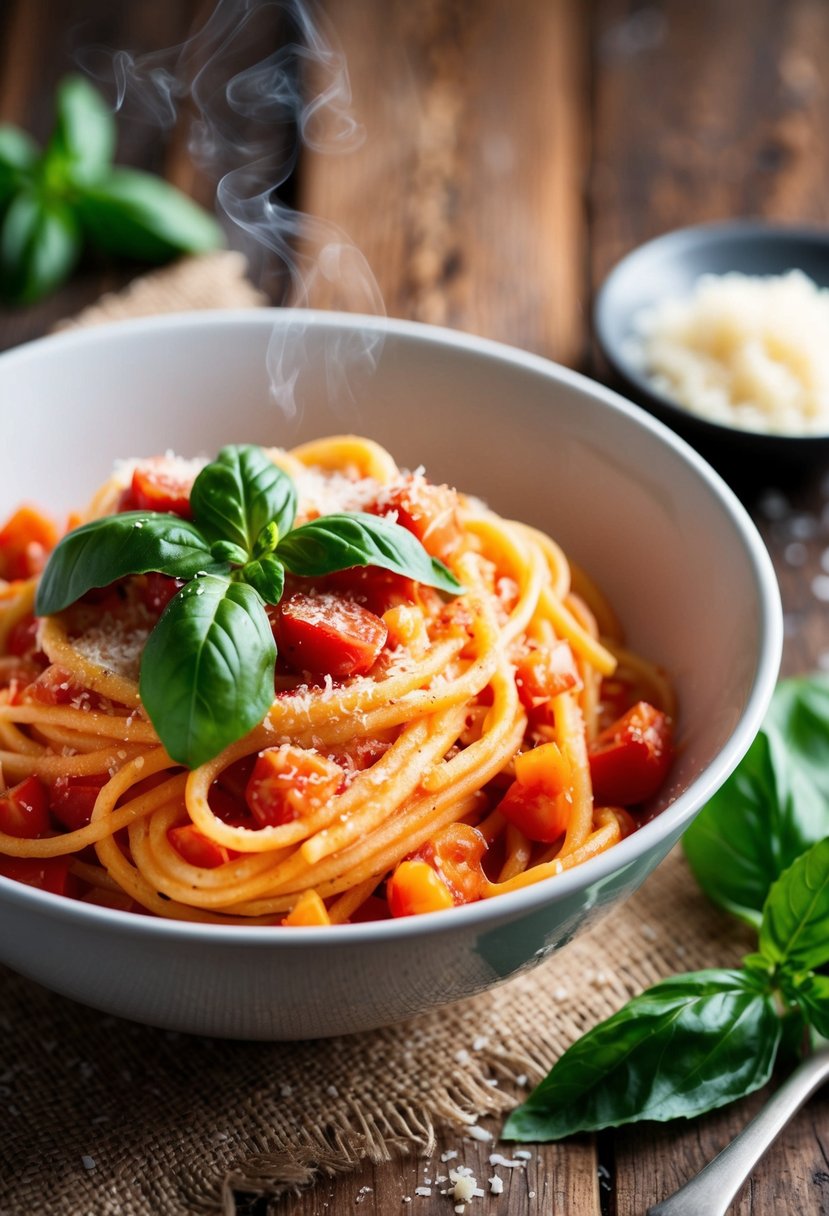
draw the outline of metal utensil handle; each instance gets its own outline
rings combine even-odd
[[[829,1050],[824,1049],[807,1058],[780,1087],[762,1110],[709,1164],[671,1196],[647,1210],[649,1216],[725,1216],[733,1198],[755,1165],[790,1119],[829,1074]]]

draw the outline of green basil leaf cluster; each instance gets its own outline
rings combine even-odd
[[[112,166],[116,138],[115,119],[99,93],[82,76],[67,77],[57,89],[55,127],[43,151],[22,129],[0,124],[0,294],[8,303],[29,304],[49,293],[68,277],[86,244],[108,253],[150,261],[164,261],[180,253],[202,252],[222,246],[224,237],[215,219],[170,184],[148,173]]]
[[[88,592],[130,575],[157,572],[186,581],[165,609],[149,637],[142,658],[139,687],[142,702],[164,746],[173,760],[191,768],[206,762],[262,721],[272,702],[276,648],[266,609],[282,598],[286,572],[313,577],[354,566],[376,565],[455,595],[464,590],[446,566],[430,556],[417,539],[399,525],[371,515],[331,515],[294,528],[298,500],[294,483],[258,446],[226,446],[197,476],[190,495],[193,522],[165,513],[133,511],[97,519],[65,535],[52,554],[38,586],[35,610],[41,616],[61,612]]]
[[[829,798],[829,782],[820,758],[829,759],[829,681],[819,677],[781,682],[761,732],[735,773],[685,834],[685,848],[693,869],[705,891],[724,907],[758,928],[758,947],[737,970],[711,970],[685,974],[654,985],[573,1044],[527,1100],[510,1115],[501,1135],[508,1140],[542,1141],[642,1120],[663,1121],[705,1113],[759,1088],[769,1079],[780,1044],[802,1042],[808,1035],[829,1036]]]

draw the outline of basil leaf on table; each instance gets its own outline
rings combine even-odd
[[[791,763],[809,779],[821,793],[829,806],[829,677],[817,675],[784,680],[779,683],[773,696],[764,725],[767,732],[776,732],[784,744]],[[829,834],[829,825],[822,834]]]
[[[787,995],[798,1002],[810,1024],[821,1037],[829,1039],[829,975],[810,973],[800,978],[787,990]]]
[[[679,1116],[688,1117],[719,1107],[764,1085],[771,1073],[781,1036],[781,1025],[771,992],[764,991],[751,975],[735,970],[706,970],[662,981],[634,999],[571,1046],[528,1099],[509,1116],[501,1134],[503,1139],[540,1142],[642,1119],[665,1121]]]
[[[132,511],[95,520],[66,534],[51,555],[37,590],[35,610],[39,616],[60,612],[93,588],[105,586],[127,575],[153,572],[188,579],[200,572],[217,573],[227,571],[228,566],[213,559],[207,542],[195,525],[174,515]]]
[[[23,130],[10,124],[0,124],[0,208],[4,207],[22,185],[32,182],[34,172],[40,153],[37,145]]]
[[[79,190],[75,206],[79,219],[91,242],[104,251],[150,261],[163,260],[177,253],[199,253],[219,248],[225,243],[222,230],[214,218],[170,184],[150,174],[136,170],[115,167],[101,180],[89,183]]]
[[[270,459],[262,448],[252,445],[236,445],[223,448],[215,459],[199,473],[192,487],[190,501],[194,518],[205,535],[216,540],[232,542],[244,550],[245,557],[253,556],[257,540],[265,527],[274,522],[280,534],[287,532],[293,523],[297,507],[297,493],[292,479]]]
[[[709,897],[729,911],[757,927],[768,892],[778,877],[807,847],[829,834],[829,803],[803,770],[789,758],[784,740],[774,731],[762,730],[738,767],[693,821],[683,837],[684,850],[698,883]]]
[[[356,566],[372,565],[391,571],[452,594],[462,593],[463,587],[443,563],[431,557],[412,533],[384,518],[362,513],[325,515],[294,529],[280,540],[276,549],[276,555],[292,573],[302,576],[315,577]]]
[[[273,701],[276,650],[268,619],[258,593],[246,584],[209,576],[193,579],[168,604],[146,644],[141,665],[139,691],[143,703],[170,757],[191,769],[211,759],[262,721]]]
[[[78,184],[101,177],[110,168],[115,148],[116,133],[114,117],[98,91],[84,78],[76,75],[65,78],[58,87],[56,99],[56,125],[45,152],[43,171],[46,181],[58,185],[68,182]]]
[[[814,845],[793,863],[774,884],[766,901],[759,936],[759,952],[771,962],[792,972],[813,970],[829,962],[829,837]]]
[[[69,274],[79,255],[82,243],[79,230],[71,210],[58,200],[48,199],[35,192],[24,191],[16,195],[7,208],[0,234],[0,281],[4,298],[10,302],[22,304],[30,303],[59,285]]]

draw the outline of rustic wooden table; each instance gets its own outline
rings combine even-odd
[[[829,222],[829,102],[824,66],[829,56],[829,4],[822,0],[509,0],[328,0],[329,14],[346,56],[353,86],[353,111],[367,131],[363,146],[341,157],[304,151],[282,195],[303,211],[333,220],[351,235],[376,275],[389,314],[458,327],[510,342],[602,377],[591,343],[590,311],[595,287],[624,252],[659,232],[700,221],[752,214],[783,221]],[[638,1216],[696,1171],[745,1124],[767,1096],[762,1092],[721,1112],[685,1125],[640,1127],[533,1149],[533,1159],[501,1199],[480,1201],[482,1211],[555,1212],[575,1216]],[[0,11],[0,119],[21,123],[43,138],[48,131],[54,83],[72,64],[72,51],[97,44],[146,51],[174,45],[198,28],[213,6],[196,1],[6,0]],[[743,493],[775,560],[786,610],[785,674],[829,667],[829,467],[800,472],[784,486],[767,476]],[[792,1122],[732,1207],[739,1216],[829,1213],[829,1100],[818,1096]],[[424,1177],[423,1161],[371,1166],[278,1206],[302,1215],[346,1213],[359,1202],[361,1215],[395,1213]],[[148,121],[122,121],[119,159],[157,171],[209,202],[216,180],[194,171],[187,153],[187,114],[164,136]],[[55,298],[24,311],[0,313],[0,345],[10,346],[43,333],[58,319],[129,279],[136,269],[89,262]],[[466,1144],[464,1159],[485,1177],[488,1147]],[[447,1198],[414,1199],[417,1216],[449,1211]],[[267,1202],[244,1198],[239,1210],[261,1214]],[[453,1134],[437,1150],[457,1145]]]

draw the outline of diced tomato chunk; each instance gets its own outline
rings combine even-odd
[[[188,864],[200,868],[213,869],[231,860],[232,851],[213,841],[192,824],[186,824],[169,829],[167,834],[170,844]]]
[[[73,895],[77,886],[69,872],[71,861],[70,857],[36,858],[19,858],[0,855],[0,875],[39,889],[61,895]]]
[[[125,492],[120,505],[121,511],[134,510],[144,510],[173,513],[187,519],[191,517],[189,497],[192,483],[176,477],[162,467],[149,464],[139,466],[135,469],[129,489]]]
[[[342,678],[366,673],[374,664],[387,639],[387,627],[381,619],[361,605],[332,593],[312,595],[297,593],[282,601],[272,619],[272,626],[280,656],[296,670]]]
[[[521,702],[528,711],[548,703],[550,699],[562,693],[581,687],[582,683],[570,645],[565,641],[556,641],[550,646],[543,646],[529,651],[520,658],[516,666],[516,684]]]
[[[530,840],[545,843],[552,843],[565,833],[569,822],[571,805],[570,788],[572,778],[569,764],[556,743],[545,743],[516,757],[516,778],[497,807],[499,811]]]
[[[0,578],[8,580],[27,579],[40,573],[45,566],[48,555],[57,543],[59,533],[54,523],[35,508],[23,505],[10,517],[0,531]]]
[[[184,585],[184,581],[156,572],[145,574],[141,594],[142,601],[150,612],[160,615],[170,601]]]
[[[475,827],[461,823],[454,823],[445,827],[438,832],[417,851],[414,856],[425,861],[434,868],[448,888],[455,904],[469,903],[481,898],[486,884],[482,868],[482,860],[487,848],[485,838]]]
[[[35,655],[38,650],[37,643],[38,621],[34,615],[28,614],[16,623],[9,632],[5,646],[5,650],[7,654],[19,657],[29,657]]]
[[[80,776],[58,777],[51,786],[50,807],[53,817],[63,826],[73,832],[90,824],[93,809],[100,791],[110,778],[105,774],[93,774]]]
[[[666,777],[673,758],[672,727],[670,718],[663,712],[641,700],[613,724],[599,734],[589,747],[589,757],[594,796],[595,801],[609,805],[629,806],[645,801],[656,794]]]
[[[27,686],[25,694],[27,700],[49,705],[62,705],[69,704],[84,691],[81,687],[73,683],[71,677],[68,673],[57,667],[51,666],[38,676],[36,680]]]
[[[453,907],[456,902],[445,881],[427,861],[418,858],[401,861],[387,883],[387,897],[392,917],[396,918],[421,914]]]
[[[282,921],[283,925],[296,927],[303,926],[331,925],[331,921],[324,903],[318,894],[312,890],[308,890],[301,895],[295,905]]]
[[[377,503],[367,508],[368,512],[383,516],[395,513],[397,523],[415,535],[431,555],[445,560],[458,548],[462,538],[462,531],[457,513],[458,495],[447,486],[430,484],[421,477],[414,476],[399,486],[391,487],[385,491]]]
[[[254,818],[260,826],[280,826],[302,818],[314,809],[321,806],[335,794],[343,778],[343,769],[333,761],[313,751],[287,744],[265,750],[259,754],[246,789],[246,800]]]
[[[0,795],[0,831],[15,837],[31,839],[37,838],[47,833],[49,828],[48,803],[48,787],[35,776],[29,776]]]

